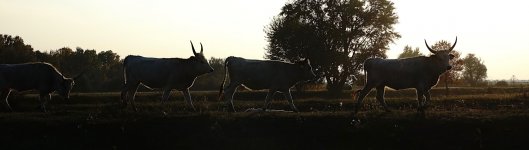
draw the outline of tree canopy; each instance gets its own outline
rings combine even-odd
[[[481,59],[475,56],[475,54],[469,53],[463,60],[463,67],[464,67],[462,75],[466,82],[467,82],[472,86],[477,86],[479,83],[484,81],[487,77],[487,67],[486,67]]]
[[[4,35],[0,34],[0,64],[11,64],[27,62],[35,61],[36,59],[34,54],[31,45],[26,45],[21,37],[17,36],[14,37],[10,35]]]
[[[407,58],[420,56],[424,56],[425,55],[420,52],[418,47],[417,47],[414,49],[412,49],[412,47],[408,45],[407,44],[404,48],[403,52],[401,54],[400,53],[398,57],[399,59],[402,58]]]
[[[341,91],[345,83],[353,79],[351,75],[359,75],[362,64],[367,58],[375,57],[386,58],[385,52],[388,48],[388,44],[400,36],[393,27],[397,22],[398,18],[394,11],[393,3],[387,0],[296,0],[286,4],[279,13],[265,29],[267,41],[269,42],[266,51],[265,58],[276,60],[295,61],[306,58],[310,59],[315,73],[323,76],[329,91],[334,92]]]

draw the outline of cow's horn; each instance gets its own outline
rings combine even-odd
[[[424,40],[425,42],[425,44],[429,51],[433,53],[435,53],[437,52],[432,49],[432,47],[431,49],[427,43],[426,39]]]
[[[194,48],[192,41],[190,41],[192,48],[192,50],[195,56],[197,54]]]
[[[453,45],[449,50],[450,51],[451,51],[455,48],[457,41],[457,37],[456,35],[456,39]]]
[[[203,47],[200,41],[201,50],[200,51],[201,55],[203,52]]]

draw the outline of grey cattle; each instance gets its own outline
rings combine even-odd
[[[40,95],[39,99],[41,103],[41,111],[46,112],[45,104],[47,103],[47,99],[51,99],[50,93],[57,91],[59,95],[60,95],[66,99],[69,99],[69,95],[70,91],[74,84],[74,79],[64,77],[55,67],[48,63],[40,62],[34,62],[36,63],[12,64],[0,64],[0,98],[5,101],[6,106],[11,112],[11,108],[8,101],[8,97],[12,89],[13,90],[21,91],[32,90],[38,90]]]
[[[316,77],[313,72],[309,60],[306,60],[294,63],[290,63],[270,60],[252,60],[230,56],[225,61],[226,75],[220,87],[219,98],[222,98],[222,95],[226,78],[229,75],[230,82],[226,88],[224,95],[227,104],[231,106],[232,111],[236,111],[233,104],[233,97],[234,93],[239,86],[243,85],[248,88],[257,90],[268,89],[268,93],[265,99],[265,103],[262,110],[266,110],[272,97],[275,92],[282,92],[288,101],[292,110],[297,111],[297,109],[293,103],[293,100],[290,91],[291,87],[300,82],[314,79]]]
[[[127,56],[124,60],[123,68],[124,74],[124,86],[121,95],[123,106],[126,107],[129,101],[132,105],[133,109],[137,111],[134,101],[135,94],[140,83],[141,84],[149,88],[163,88],[162,103],[164,103],[169,98],[170,90],[175,89],[180,90],[190,106],[194,110],[189,90],[198,76],[214,71],[206,59],[203,54],[203,48],[201,43],[201,48],[200,53],[196,52],[191,41],[192,50],[194,55],[187,59],[175,58],[151,58],[139,56]]]
[[[386,86],[397,90],[409,88],[415,88],[417,92],[418,102],[418,111],[424,113],[424,109],[428,101],[430,101],[430,89],[439,82],[439,76],[448,70],[452,68],[451,64],[449,62],[455,55],[450,54],[457,42],[457,36],[455,41],[451,48],[447,50],[433,51],[428,45],[425,39],[425,43],[429,51],[433,53],[431,56],[427,57],[423,56],[400,59],[379,59],[381,58],[367,59],[364,63],[364,71],[366,75],[366,84],[362,90],[358,90],[355,95],[357,96],[357,103],[355,113],[356,114],[362,106],[362,102],[365,96],[370,92],[372,88],[376,88],[377,92],[376,98],[384,107],[386,111],[389,111],[388,107],[384,99],[384,90]]]

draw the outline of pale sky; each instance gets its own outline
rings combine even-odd
[[[69,0],[0,0],[0,34],[19,35],[36,50],[47,51],[64,47],[103,50],[111,50],[123,57],[130,54],[154,57],[175,57],[186,58],[192,55],[189,40],[193,41],[198,50],[200,41],[203,45],[206,57],[218,57],[237,56],[255,59],[263,59],[267,42],[263,30],[280,11],[281,7],[285,4],[286,0],[126,0],[89,0],[85,1]],[[529,79],[529,17],[529,1],[517,0],[403,0],[394,2],[400,22],[394,27],[403,36],[392,44],[388,53],[389,58],[396,58],[405,46],[419,47],[422,53],[428,54],[423,42],[425,38],[431,45],[440,40],[453,41],[458,35],[458,43],[455,49],[462,52],[464,56],[469,53],[474,53],[483,60],[488,69],[488,79],[509,79],[513,74],[519,79]]]

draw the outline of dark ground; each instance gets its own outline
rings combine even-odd
[[[389,113],[383,112],[373,98],[368,98],[364,107],[358,117],[361,121],[351,125],[350,113],[354,102],[349,98],[293,97],[301,113],[275,112],[243,112],[231,113],[220,111],[221,103],[208,97],[213,93],[193,93],[198,112],[189,111],[181,97],[173,97],[168,105],[158,104],[159,94],[145,93],[138,96],[140,107],[139,113],[129,109],[121,110],[118,101],[120,96],[116,93],[73,94],[71,102],[66,102],[55,97],[49,104],[50,112],[42,113],[37,110],[38,102],[32,95],[13,95],[10,99],[15,112],[0,112],[0,127],[3,131],[0,135],[0,149],[218,149],[434,149],[529,149],[529,99],[522,94],[514,92],[495,93],[491,92],[465,94],[464,92],[447,98],[440,96],[434,97],[425,117],[418,115],[415,110],[416,102],[411,91],[406,91],[399,95],[388,91],[387,101],[394,111]],[[261,106],[263,102],[258,92],[256,100],[235,100],[238,111]],[[272,109],[289,109],[285,100],[280,99],[273,102]]]

